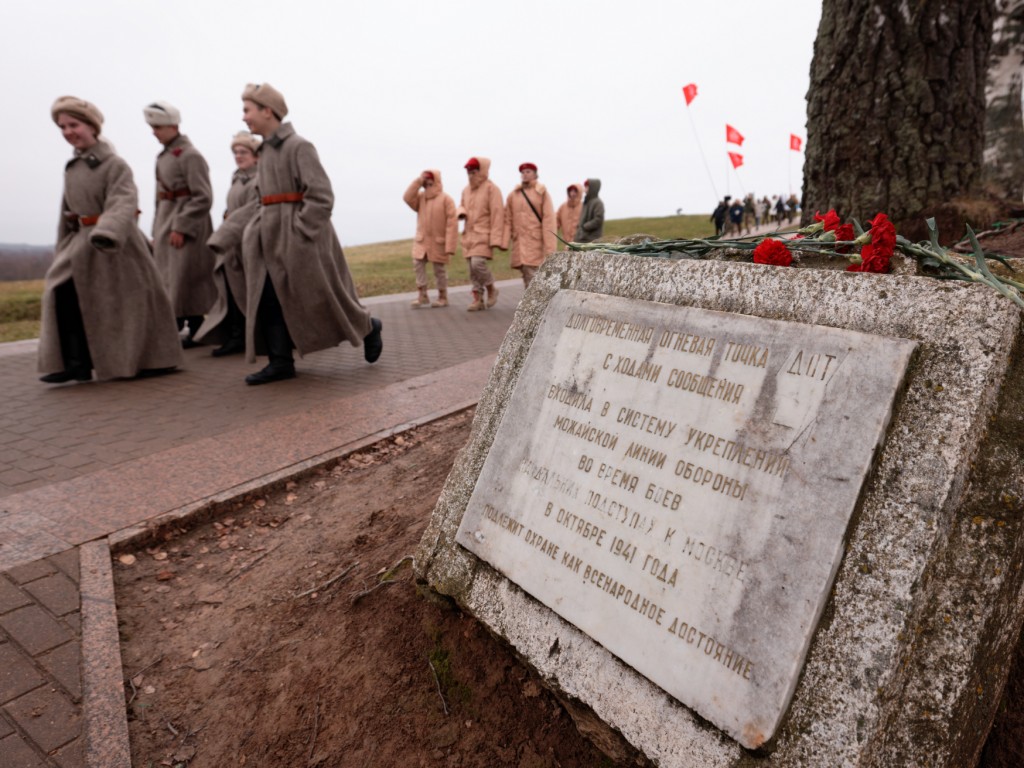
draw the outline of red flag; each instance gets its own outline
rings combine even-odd
[[[729,143],[733,143],[742,146],[744,139],[742,134],[729,124],[726,124],[726,141]]]
[[[697,95],[697,88],[696,84],[692,83],[683,87],[682,89],[686,102],[688,107]]]
[[[791,134],[790,139],[790,149],[794,151],[801,152],[802,139],[796,135]]]
[[[743,163],[743,156],[740,154],[732,152],[728,152],[729,159],[731,160],[734,169],[740,167]]]

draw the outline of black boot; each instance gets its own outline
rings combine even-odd
[[[294,378],[296,374],[292,352],[294,345],[289,333],[278,298],[268,276],[265,284],[258,311],[257,321],[262,331],[269,358],[269,364],[258,372],[248,375],[245,380],[248,385],[257,385]]]
[[[228,339],[223,345],[214,349],[211,353],[213,357],[221,357],[245,352],[245,317],[238,307],[229,289],[228,290],[228,310],[224,323],[228,330]]]
[[[244,377],[247,385],[258,385],[295,378],[296,374],[294,365],[281,367],[269,364],[261,370]]]
[[[58,329],[64,371],[48,374],[39,379],[45,383],[64,383],[73,379],[77,381],[89,381],[92,377],[92,362],[74,281],[70,280],[54,288]]]
[[[371,317],[371,332],[364,339],[364,358],[369,363],[373,363],[380,357],[383,347],[383,343],[381,334],[382,328],[382,323],[379,319]]]

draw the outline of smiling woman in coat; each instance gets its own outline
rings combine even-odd
[[[38,361],[42,382],[88,381],[95,374],[98,379],[123,378],[165,372],[181,364],[182,355],[173,312],[145,238],[137,225],[137,191],[129,166],[100,135],[104,116],[92,103],[67,95],[55,101],[50,112],[66,141],[74,147],[74,157],[66,164],[64,192],[54,261],[45,276]]]

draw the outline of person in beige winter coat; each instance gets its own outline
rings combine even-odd
[[[575,183],[568,186],[567,191],[567,199],[558,209],[556,213],[556,220],[563,240],[567,242],[574,241],[576,231],[578,227],[582,206],[583,186]]]
[[[501,247],[504,223],[504,211],[500,189],[489,178],[490,159],[482,157],[471,157],[465,165],[469,183],[462,192],[461,209],[465,214],[465,223],[462,238],[463,255],[468,261],[474,301],[466,309],[470,311],[477,311],[494,306],[499,294],[488,264],[493,257],[493,249]]]
[[[412,252],[418,295],[411,305],[413,308],[434,307],[447,307],[447,265],[456,248],[458,235],[456,207],[453,199],[443,191],[440,170],[430,169],[422,172],[409,186],[403,196],[404,201],[417,215],[417,227]],[[438,299],[431,304],[428,295],[428,281],[426,267],[428,260],[433,266],[438,294]]]
[[[382,323],[361,305],[342,249],[330,220],[334,201],[332,187],[314,146],[297,134],[291,123],[282,122],[289,112],[283,95],[267,83],[247,85],[243,92],[243,118],[252,133],[264,137],[258,151],[257,182],[260,198],[247,204],[238,217],[230,216],[212,237],[209,245],[218,253],[241,244],[246,278],[246,358],[253,363],[257,354],[268,354],[269,365],[245,378],[248,385],[258,385],[295,377],[292,349],[304,354],[333,347],[344,341],[363,348],[366,362],[375,363],[382,351]]]
[[[217,299],[217,291],[213,276],[215,257],[205,243],[213,230],[210,212],[213,199],[208,167],[202,155],[179,130],[180,112],[167,102],[156,101],[144,108],[144,117],[163,148],[156,161],[156,211],[153,223],[153,252],[172,302],[180,331],[188,324],[188,336],[182,344],[186,349],[197,345],[195,337],[206,313]]]
[[[91,102],[65,95],[54,102],[50,114],[75,153],[67,164],[55,256],[44,281],[37,367],[45,383],[91,380],[94,371],[98,379],[123,378],[166,372],[181,364],[182,358],[172,308],[146,241],[137,224],[138,194],[129,166],[100,135],[104,116]]]
[[[218,293],[218,297],[195,338],[202,343],[216,342],[222,345],[212,350],[212,356],[219,357],[245,352],[245,317],[242,308],[246,303],[245,276],[240,245],[217,255],[214,270],[215,283]],[[261,140],[246,131],[240,131],[232,138],[231,149],[235,159],[236,167],[228,193],[223,220],[239,215],[248,203],[258,201],[259,195],[256,182],[257,151]]]
[[[555,251],[556,238],[555,234],[556,224],[553,202],[544,185],[537,181],[537,165],[528,162],[520,165],[521,183],[511,192],[506,201],[502,242],[502,247],[507,248],[511,245],[510,262],[512,267],[521,271],[524,286],[528,287],[537,271],[548,255]]]

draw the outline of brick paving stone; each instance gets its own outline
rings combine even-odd
[[[80,570],[79,551],[77,547],[73,547],[59,554],[47,558],[49,562],[58,568],[73,581],[78,585],[80,578]]]
[[[44,459],[52,459],[63,454],[65,452],[48,444],[44,444],[36,448],[29,452],[32,455]],[[45,440],[50,438],[47,437],[42,437],[37,432],[37,438]]]
[[[71,453],[61,456],[55,457],[54,462],[60,465],[68,468],[75,469],[89,464],[93,462],[94,458],[83,453]]]
[[[4,643],[0,648],[0,704],[7,703],[44,684],[46,680],[36,669],[29,657],[25,655],[11,643]]]
[[[14,728],[5,716],[0,711],[0,739],[6,738],[9,734],[14,733]]]
[[[46,484],[50,484],[76,478],[79,474],[75,469],[54,465],[46,469],[42,470],[37,473],[41,479],[45,481]]]
[[[49,575],[55,573],[57,570],[56,566],[46,560],[39,560],[9,569],[6,574],[18,584],[24,584]]]
[[[29,604],[32,600],[0,573],[0,616],[15,609]]]
[[[56,616],[61,616],[79,610],[79,594],[77,585],[62,573],[55,573],[24,585],[24,589],[48,610]]]
[[[81,678],[79,667],[81,654],[80,644],[75,640],[36,657],[36,661],[44,667],[71,695],[73,701],[78,702],[82,697]]]
[[[17,468],[13,468],[0,473],[0,484],[14,487],[21,486],[36,479],[36,477],[31,473]]]
[[[83,738],[79,738],[58,750],[52,755],[52,759],[56,761],[60,768],[85,768],[86,764],[84,753],[85,751]]]
[[[0,740],[0,768],[45,768],[45,764],[30,746],[24,742],[17,733]]]
[[[7,430],[15,434],[25,435],[32,434],[36,429],[36,425],[31,423],[26,423],[22,423],[12,424],[7,427]]]
[[[76,612],[62,617],[62,620],[76,636],[80,636],[81,632],[81,622],[80,613]]]
[[[35,605],[30,605],[0,617],[0,625],[6,633],[31,655],[36,655],[61,645],[72,639],[71,633],[41,608]]]
[[[14,468],[22,470],[31,473],[38,472],[53,466],[52,462],[36,456],[25,456],[13,463]]]
[[[43,686],[5,705],[5,711],[36,745],[47,754],[77,739],[81,732],[81,713],[67,698],[49,686]]]

